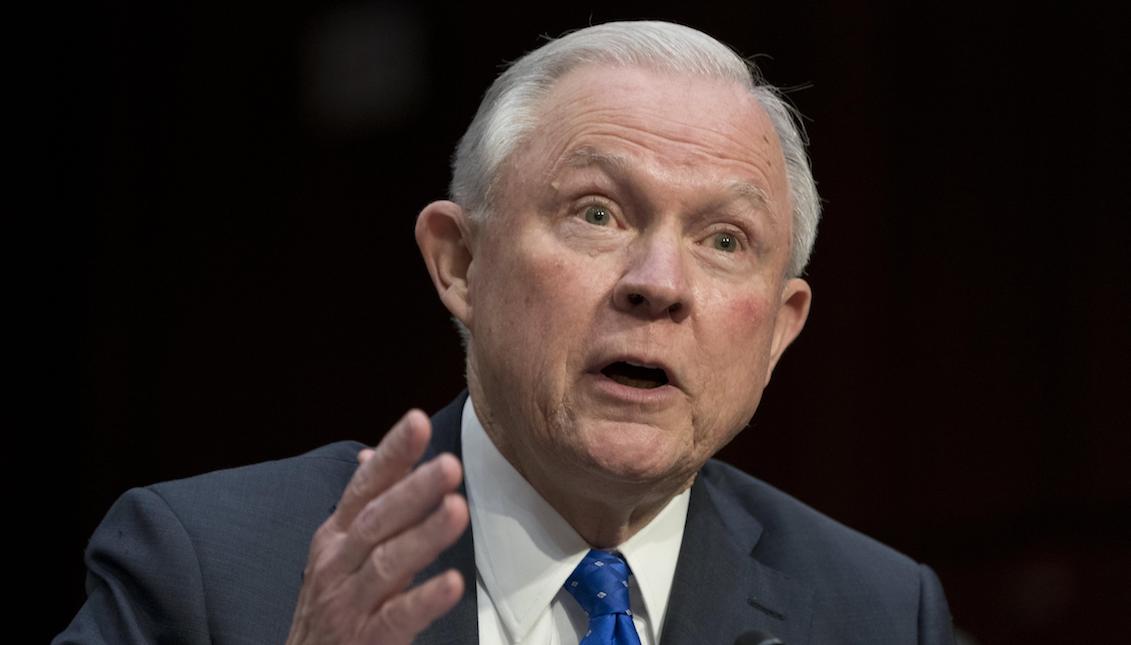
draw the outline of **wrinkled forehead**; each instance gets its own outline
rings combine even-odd
[[[763,196],[789,213],[787,183],[780,143],[771,119],[748,87],[735,81],[642,67],[590,64],[571,70],[558,79],[534,109],[535,124],[528,136],[516,147],[505,170],[507,189],[521,189],[525,183],[547,181],[565,166],[603,158],[622,164],[645,160],[661,166],[719,172],[719,182],[746,184],[763,192]]]

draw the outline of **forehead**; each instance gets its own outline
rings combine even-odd
[[[603,156],[632,163],[672,184],[692,182],[749,186],[761,192],[775,209],[788,209],[788,194],[781,150],[771,121],[754,96],[742,85],[727,81],[636,67],[589,65],[572,70],[560,78],[539,106],[537,125],[532,135],[514,156],[512,169],[521,181],[542,183],[584,159]]]

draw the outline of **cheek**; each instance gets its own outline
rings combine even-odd
[[[547,374],[547,370],[564,367],[569,350],[588,330],[587,317],[593,310],[593,275],[583,263],[577,262],[540,238],[516,240],[505,249],[488,249],[495,261],[482,269],[480,290],[476,299],[481,331],[488,342],[494,342],[503,360],[512,364],[509,370]],[[525,252],[509,252],[518,249]]]
[[[577,268],[552,253],[534,253],[518,262],[510,269],[512,273],[507,296],[521,308],[512,312],[518,315],[514,323],[526,326],[529,332],[540,335],[569,323],[569,318],[581,308],[585,294],[583,278]]]
[[[704,378],[703,382],[701,415],[713,417],[716,423],[727,426],[744,421],[760,397],[772,333],[772,308],[767,298],[754,293],[737,296],[732,294],[716,303],[710,318],[711,323],[701,330],[699,348],[703,353]]]
[[[752,351],[759,351],[772,335],[773,311],[769,298],[759,293],[747,293],[738,295],[730,294],[719,299],[716,305],[715,327],[711,332],[724,340],[726,345],[734,352],[745,355]]]

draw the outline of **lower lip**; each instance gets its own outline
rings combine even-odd
[[[619,402],[655,406],[663,405],[673,402],[680,394],[680,390],[671,384],[667,384],[654,388],[639,388],[621,384],[599,372],[587,374],[587,380],[591,381],[594,387],[603,398],[610,398]]]

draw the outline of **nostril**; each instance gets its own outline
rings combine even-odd
[[[635,293],[629,293],[628,296],[628,300],[630,304],[634,305],[638,305],[644,302],[644,298],[641,294]]]
[[[668,311],[670,314],[674,314],[680,311],[682,307],[681,303],[676,302],[669,306]]]

